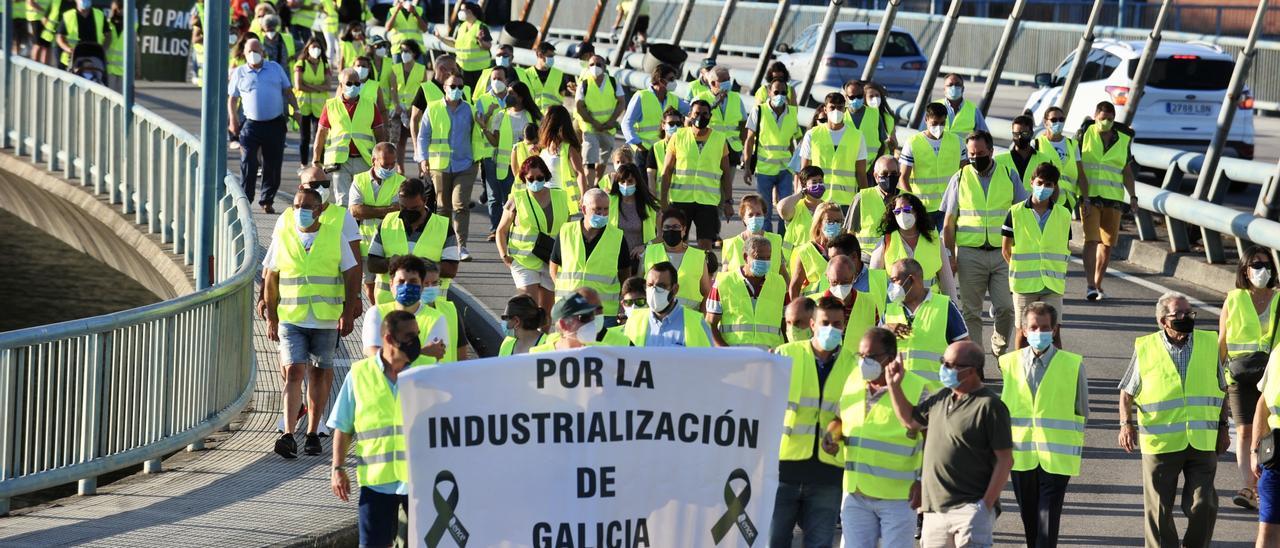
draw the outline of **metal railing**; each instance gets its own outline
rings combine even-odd
[[[1159,186],[1136,181],[1135,187],[1140,209],[1135,215],[1140,240],[1158,240],[1153,214],[1165,217],[1170,252],[1187,252],[1191,247],[1189,228],[1201,230],[1206,261],[1219,264],[1226,261],[1222,235],[1233,237],[1239,253],[1251,242],[1280,251],[1280,223],[1269,219],[1280,212],[1280,174],[1277,166],[1263,162],[1221,158],[1210,187],[1193,191],[1197,197],[1182,195],[1186,178],[1199,175],[1205,154],[1149,145],[1133,144],[1132,152],[1139,167],[1153,172],[1164,178]],[[1262,186],[1254,214],[1238,211],[1219,204],[1231,182]],[[914,104],[890,98],[888,102],[899,122],[896,135],[900,144],[916,132],[902,123],[911,117]],[[644,89],[649,85],[650,76],[642,71],[622,67],[613,73],[622,85],[631,89]],[[993,136],[1000,141],[1009,142],[1012,138],[1011,121],[995,118],[986,118]],[[533,51],[516,49],[514,62],[531,66],[535,59]],[[565,59],[556,63],[565,73],[577,76],[581,69],[578,63]],[[805,127],[813,117],[812,108],[800,108],[799,120]],[[734,79],[739,82],[749,81],[751,71],[733,70]],[[750,93],[742,93],[742,100],[750,110],[756,103]],[[838,89],[814,85],[815,91],[821,95]],[[688,94],[687,83],[681,82],[676,86],[680,95]],[[629,66],[632,59],[628,56],[622,65]],[[600,53],[608,55],[607,47]]]
[[[1052,72],[1065,57],[1074,50],[1084,29],[1082,25],[1023,20],[1019,29],[1001,79],[1022,83],[1033,83],[1035,73]],[[941,70],[971,76],[985,76],[995,54],[1005,19],[961,16],[958,21],[954,39],[948,45]],[[766,36],[775,18],[773,3],[741,2],[724,36],[721,50],[733,54],[758,55],[762,37]],[[1255,109],[1280,112],[1280,41],[1263,40],[1258,43],[1258,50],[1251,76],[1246,82],[1256,99]],[[705,51],[720,15],[721,1],[698,0],[694,5],[680,45],[688,51]],[[926,56],[932,50],[945,16],[899,11],[893,24],[911,32]],[[684,0],[645,0],[652,14],[648,34],[650,42],[665,42],[670,35]],[[821,23],[825,7],[809,5],[792,7],[780,29],[779,42],[790,44],[809,26]],[[1234,57],[1244,46],[1245,38],[1181,32],[1164,32],[1164,42],[1204,41],[1218,46]],[[560,10],[549,31],[554,36],[581,36],[581,30],[587,27],[591,10]],[[1099,39],[1144,40],[1150,30],[1099,26],[1095,33]],[[859,21],[878,25],[882,17],[882,11],[846,7],[840,10],[838,21]],[[540,13],[548,0],[534,0],[534,13]]]
[[[157,235],[196,268],[209,268],[216,285],[178,298],[127,311],[0,334],[0,516],[7,512],[10,497],[75,481],[84,495],[94,492],[98,475],[142,463],[147,471],[158,471],[162,456],[183,449],[200,449],[204,436],[225,425],[249,402],[256,365],[251,350],[254,261],[256,239],[248,201],[234,180],[218,198],[214,226],[197,227],[196,197],[205,183],[198,170],[200,143],[193,135],[138,105],[126,117],[123,98],[109,89],[65,72],[13,56],[3,56],[13,89],[0,103],[0,139],[16,154],[86,188],[133,219],[141,231]],[[213,231],[213,264],[193,264],[196,240],[204,229]]]

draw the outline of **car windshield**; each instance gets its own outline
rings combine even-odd
[[[1232,62],[1227,60],[1206,60],[1189,56],[1185,58],[1179,57],[1156,59],[1147,82],[1149,86],[1162,89],[1172,89],[1206,91],[1225,90],[1228,86],[1234,66]],[[1137,63],[1131,63],[1129,69],[1130,79],[1134,76]]]
[[[876,30],[857,30],[855,31],[843,31],[836,34],[835,50],[837,54],[868,55],[874,45],[877,32]],[[888,57],[916,56],[920,54],[914,41],[909,34],[901,32],[891,32],[884,49],[883,56]]]

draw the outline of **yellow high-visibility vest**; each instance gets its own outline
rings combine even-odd
[[[606,316],[617,316],[620,294],[620,284],[618,268],[619,254],[624,235],[620,229],[606,226],[590,254],[586,252],[582,223],[574,222],[562,225],[558,237],[561,248],[561,261],[555,282],[556,298],[562,299],[581,287],[590,287],[598,292]]]
[[[956,231],[956,244],[961,247],[979,247],[986,245],[999,248],[1002,242],[1001,227],[1013,204],[1014,189],[1010,172],[999,164],[995,164],[987,187],[984,192],[977,170],[970,164],[960,170]]]
[[[1116,129],[1117,139],[1109,149],[1103,144],[1097,124],[1093,124],[1086,129],[1082,139],[1082,162],[1089,184],[1089,196],[1119,202],[1125,202],[1124,173],[1130,157],[1131,137]]]
[[[857,368],[857,353],[842,349],[837,355],[834,365],[820,389],[816,366],[816,360],[811,341],[806,339],[781,345],[775,350],[776,354],[790,358],[792,363],[787,405],[784,415],[784,424],[779,453],[779,461],[802,461],[811,458],[815,449],[815,438],[825,432],[827,424],[838,416],[840,399],[850,373]],[[818,457],[821,462],[838,467],[843,465],[840,457],[831,455],[819,449]]]
[[[1138,338],[1134,343],[1141,388],[1135,399],[1138,410],[1139,445],[1143,454],[1159,454],[1184,450],[1189,446],[1202,451],[1216,450],[1217,435],[1224,392],[1218,384],[1218,356],[1217,335],[1214,331],[1196,330],[1192,332],[1192,349],[1185,380],[1180,377],[1165,345],[1162,331]]]
[[[384,257],[389,260],[393,257],[410,254],[439,263],[442,257],[449,227],[449,218],[442,215],[431,214],[418,240],[410,250],[406,227],[398,212],[393,212],[382,219],[377,229],[381,237]],[[377,304],[392,302],[395,296],[391,292],[389,273],[377,274],[375,300]],[[446,279],[441,279],[442,291],[447,291]]]
[[[889,393],[883,394],[873,404],[867,405],[867,380],[863,377],[859,368],[854,367],[847,378],[839,402],[843,441],[840,457],[844,464],[843,487],[847,493],[860,493],[870,497],[887,500],[907,500],[922,465],[922,435],[918,433],[909,438],[906,428],[897,420]],[[918,404],[924,392],[925,381],[916,375],[904,375],[902,389],[908,401]]]
[[[703,318],[696,310],[678,304],[671,314],[683,314],[683,321],[684,346],[690,348],[707,348],[712,346],[712,342],[709,338],[706,324]],[[623,331],[634,346],[645,347],[650,328],[650,312],[648,308],[635,311],[628,319]]]
[[[720,182],[722,174],[722,160],[725,154],[726,140],[725,135],[712,131],[701,147],[696,138],[696,129],[685,127],[677,132],[669,145],[675,149],[675,167],[670,188],[669,203],[693,203],[716,206],[720,203]]]
[[[297,233],[294,208],[290,207],[283,212],[281,220],[273,237],[277,245],[275,249],[275,266],[279,273],[279,303],[277,309],[280,321],[287,323],[297,323],[307,320],[309,310],[318,321],[336,321],[341,317],[345,295],[344,274],[340,271],[341,259],[341,246],[347,244],[341,241],[341,218],[333,223],[332,214],[326,215],[330,210],[340,211],[336,208],[327,208],[320,218],[320,228],[310,248],[306,248]]]
[[[851,205],[854,195],[858,192],[857,165],[859,153],[865,146],[862,133],[855,128],[846,126],[838,147],[834,144],[831,131],[825,124],[813,128],[810,133],[810,163],[824,170],[824,179],[826,190],[823,196],[824,201],[836,203],[847,208]]]
[[[910,178],[911,193],[918,196],[930,213],[940,209],[943,195],[950,180],[958,169],[963,146],[960,139],[944,131],[937,153],[922,131],[911,138],[910,145],[913,157],[913,163]]]
[[[372,127],[374,116],[376,99],[371,100],[362,94],[352,115],[348,114],[342,98],[338,97],[331,98],[326,101],[327,118],[330,124],[324,152],[324,161],[326,165],[343,164],[349,159],[350,147],[353,143],[365,163],[372,164],[371,152],[375,144],[374,132]]]
[[[1071,218],[1070,212],[1061,205],[1053,204],[1042,230],[1034,210],[1023,202],[1013,206],[1011,211],[1014,227],[1014,239],[1009,267],[1009,281],[1012,292],[1022,294],[1031,294],[1049,291],[1060,294],[1065,294],[1067,266],[1070,255],[1068,240]]]
[[[912,329],[910,335],[899,341],[898,349],[907,370],[921,377],[927,381],[926,387],[932,392],[941,388],[939,369],[943,355],[949,343],[946,335],[950,303],[950,299],[946,295],[932,294],[916,309],[913,321],[909,320],[903,305],[899,303],[889,303],[886,308],[884,323],[909,325]]]
[[[354,421],[355,437],[354,451],[357,463],[357,478],[361,486],[376,485],[408,481],[408,475],[402,413],[397,393],[392,391],[384,373],[380,356],[373,356],[354,362],[348,375],[351,381],[355,403]]]
[[[1234,289],[1227,293],[1223,308],[1226,318],[1226,343],[1228,356],[1233,358],[1255,352],[1270,352],[1273,335],[1271,329],[1275,322],[1270,320],[1265,326],[1261,323],[1248,290],[1244,289]],[[1275,293],[1269,303],[1267,318],[1275,318],[1278,303],[1280,303],[1280,293]]]
[[[675,297],[676,301],[681,305],[695,310],[701,310],[703,301],[706,296],[702,294],[701,285],[702,275],[706,267],[706,251],[690,246],[685,251],[680,265],[677,269],[677,279],[679,290]],[[646,246],[643,256],[644,271],[647,272],[654,265],[661,262],[670,262],[670,258],[663,243],[654,243]]]
[[[1024,350],[1016,350],[1000,356],[999,363],[1003,378],[1002,400],[1008,408],[1014,446],[1014,471],[1027,471],[1040,467],[1050,473],[1077,477],[1080,473],[1082,451],[1084,444],[1085,418],[1077,413],[1076,407],[1078,379],[1082,356],[1062,350],[1056,350],[1035,393],[1031,392],[1024,370]]]
[[[761,290],[755,299],[751,298],[745,278],[738,272],[723,272],[718,274],[716,282],[722,308],[719,331],[725,342],[731,346],[753,346],[765,349],[776,347],[784,343],[781,329],[786,285],[781,276],[771,273],[767,274]]]

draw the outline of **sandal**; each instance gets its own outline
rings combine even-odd
[[[1253,510],[1258,510],[1258,501],[1256,492],[1252,489],[1248,488],[1241,488],[1232,499],[1234,504],[1240,507]]]

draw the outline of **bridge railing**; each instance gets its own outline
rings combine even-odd
[[[1086,26],[1050,22],[1022,21],[1012,48],[1018,53],[1009,57],[1001,79],[1023,83],[1033,83],[1035,73],[1054,71],[1065,56],[1074,51]],[[1005,20],[1001,18],[960,17],[943,61],[943,70],[970,76],[985,76],[995,54]],[[729,53],[757,55],[775,17],[776,2],[738,2],[737,13],[726,30],[721,49]],[[1251,75],[1246,82],[1255,96],[1255,109],[1280,112],[1280,41],[1263,40],[1258,42],[1258,50]],[[680,45],[688,51],[706,51],[724,4],[719,0],[696,0]],[[893,23],[915,35],[924,56],[932,51],[946,16],[899,11]],[[684,0],[645,0],[652,15],[647,37],[653,42],[666,42],[671,35]],[[826,7],[817,5],[792,6],[780,30],[779,42],[790,44],[809,26],[821,23]],[[551,35],[580,37],[588,26],[592,15],[592,9],[558,9],[549,31]],[[1204,41],[1218,46],[1234,57],[1243,49],[1246,38],[1165,31],[1164,42]],[[1144,40],[1150,30],[1098,26],[1095,33],[1099,39]],[[867,22],[879,26],[883,12],[849,7],[847,1],[837,20]],[[549,0],[535,0],[529,21],[538,25]],[[604,28],[613,19],[605,18]]]
[[[10,497],[76,481],[82,494],[92,494],[100,474],[143,463],[147,471],[158,471],[161,457],[184,448],[199,449],[205,436],[228,423],[249,402],[255,368],[251,347],[255,238],[250,206],[237,184],[227,184],[218,201],[214,226],[198,227],[195,200],[204,182],[199,171],[199,142],[196,137],[140,106],[125,117],[122,97],[114,91],[66,72],[8,55],[12,92],[3,98],[0,130],[12,153],[59,174],[133,217],[140,230],[156,235],[192,264],[194,243],[201,230],[213,230],[214,260],[212,265],[195,264],[193,268],[211,268],[214,286],[153,305],[96,317],[0,333],[0,516],[7,512]]]

